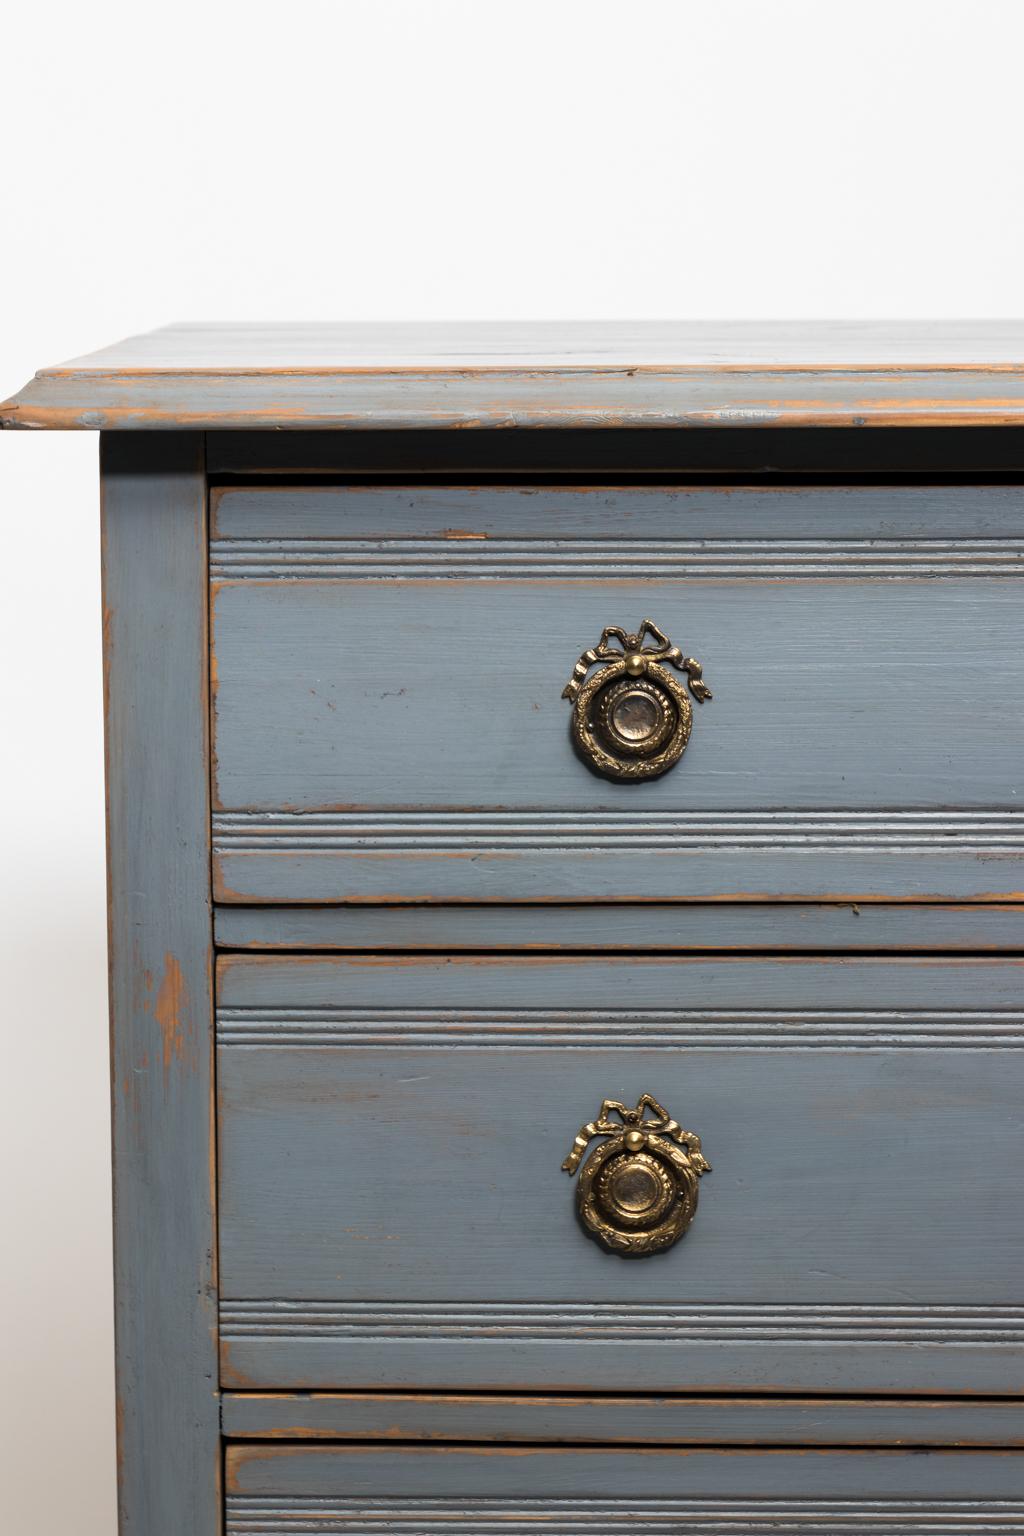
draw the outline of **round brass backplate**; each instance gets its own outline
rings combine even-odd
[[[688,744],[692,723],[692,708],[685,692],[660,664],[647,662],[642,676],[632,675],[625,659],[607,665],[582,686],[574,702],[571,726],[574,743],[581,756],[595,771],[615,780],[637,780],[657,777],[677,762]]]
[[[605,1162],[595,1183],[594,1197],[606,1219],[623,1228],[646,1228],[657,1223],[676,1199],[676,1183],[671,1173],[659,1159],[645,1151],[635,1152],[625,1151]]]
[[[636,1150],[627,1134],[615,1136],[591,1153],[580,1172],[577,1190],[578,1211],[585,1228],[607,1249],[625,1257],[640,1257],[669,1247],[681,1237],[693,1219],[698,1202],[698,1180],[686,1152],[663,1137],[649,1133],[642,1136],[643,1147]]]
[[[606,750],[615,755],[650,756],[661,749],[676,727],[678,715],[674,702],[665,690],[645,677],[627,677],[608,683],[597,691],[592,704],[591,715],[594,728]]]

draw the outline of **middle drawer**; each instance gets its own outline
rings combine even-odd
[[[236,1388],[424,1387],[1007,1394],[1021,1391],[1019,1278],[1024,1271],[1023,962],[1009,960],[606,957],[222,957],[218,970],[219,1140],[222,1380]],[[697,1150],[667,1118],[700,1135],[712,1171],[699,1180],[699,1212],[679,1242],[637,1259],[606,1250],[577,1217],[575,1186],[591,1172],[591,1197],[627,1231],[642,1229],[677,1147],[694,1165]],[[631,1110],[651,1095],[643,1124],[647,1149],[629,1151],[627,1126],[592,1135],[571,1181],[560,1165],[607,1099]]]

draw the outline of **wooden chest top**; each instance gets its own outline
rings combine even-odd
[[[218,429],[528,427],[996,426],[1024,424],[1024,321],[897,322],[683,321],[355,323],[323,324],[178,324],[128,339],[101,351],[41,370],[21,393],[0,407],[2,427],[85,429]]]

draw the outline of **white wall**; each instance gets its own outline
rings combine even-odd
[[[0,396],[18,388],[35,368],[174,318],[1020,316],[1023,239],[1021,80],[1024,10],[1017,0],[799,0],[465,0],[357,0],[173,4],[8,0],[0,33],[0,306]],[[0,1269],[0,1525],[14,1536],[109,1536],[114,1522],[96,453],[95,436],[7,434],[0,441],[4,655],[2,1021],[3,1228],[12,1237]]]

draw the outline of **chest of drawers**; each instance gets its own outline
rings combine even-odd
[[[121,1536],[495,1532],[1024,1532],[1023,1384],[1024,714],[1024,327],[174,327],[40,375],[0,411],[2,425],[101,431]]]

